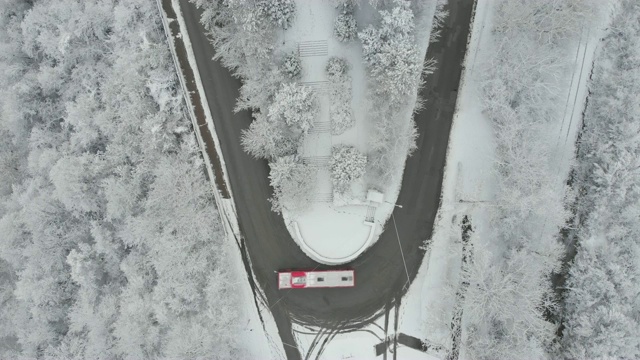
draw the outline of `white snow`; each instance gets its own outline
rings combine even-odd
[[[354,127],[335,137],[328,132],[313,132],[305,141],[301,156],[319,164],[317,194],[317,199],[309,210],[301,214],[282,212],[288,228],[293,237],[305,253],[316,261],[327,264],[342,264],[356,258],[377,240],[392,212],[400,189],[404,160],[398,166],[398,175],[386,189],[381,189],[384,195],[383,202],[370,202],[366,200],[367,189],[364,181],[354,184],[352,193],[345,197],[333,191],[328,164],[332,147],[339,144],[351,145],[366,154],[370,129],[373,124],[367,115],[368,110],[366,70],[362,58],[362,47],[357,39],[346,44],[339,41],[333,36],[333,23],[338,12],[330,1],[312,1],[296,0],[297,14],[291,28],[283,32],[279,41],[279,50],[284,54],[296,51],[298,45],[312,42],[326,44],[326,51],[320,49],[317,56],[302,56],[302,84],[328,81],[324,70],[330,56],[345,57],[350,65],[349,74],[352,80],[352,109],[356,120]],[[417,35],[421,57],[426,53],[432,17],[436,1],[420,5],[420,12],[416,13]],[[371,22],[377,12],[364,1],[357,9],[356,14],[360,29]],[[330,122],[329,113],[330,100],[327,91],[317,91],[321,107],[316,123]],[[412,114],[412,108],[407,108],[405,116],[408,122]],[[373,223],[364,220],[373,214]],[[415,99],[410,103],[415,104]]]
[[[375,224],[371,225],[365,224],[366,206],[344,206],[337,208],[329,204],[325,206],[315,206],[302,217],[303,220],[299,217],[297,222],[287,222],[289,228],[293,227],[293,236],[308,256],[320,262],[337,264],[347,262],[356,257],[369,245],[371,232],[375,230]]]

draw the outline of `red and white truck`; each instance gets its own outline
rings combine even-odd
[[[355,287],[355,275],[354,270],[338,270],[316,271],[307,271],[297,270],[295,271],[278,271],[278,285],[279,289],[303,288],[320,288],[343,287]]]

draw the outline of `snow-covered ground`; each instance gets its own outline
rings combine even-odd
[[[360,41],[355,40],[344,44],[333,36],[333,24],[338,11],[330,1],[310,1],[296,0],[297,14],[293,25],[281,34],[278,51],[284,54],[297,51],[299,46],[309,46],[316,49],[302,58],[302,84],[314,87],[318,96],[321,110],[316,120],[316,128],[325,130],[312,131],[305,141],[302,153],[304,160],[318,168],[318,182],[316,200],[310,209],[301,214],[283,213],[288,229],[297,243],[307,255],[319,262],[327,264],[341,264],[353,260],[377,240],[392,212],[398,195],[402,178],[401,172],[383,192],[384,198],[382,202],[367,201],[367,188],[363,180],[353,186],[352,196],[345,198],[333,191],[328,165],[332,147],[339,144],[351,145],[366,155],[369,136],[373,123],[368,115],[367,82]],[[352,90],[352,110],[355,117],[355,126],[340,135],[332,135],[326,126],[330,123],[329,111],[330,99],[326,89],[329,85],[325,71],[327,60],[333,56],[343,57],[349,61]],[[416,14],[417,34],[421,58],[426,52],[431,22],[436,0],[420,5],[420,12]],[[377,13],[364,1],[355,11],[360,29],[370,23]],[[407,109],[407,121],[409,121],[413,109]],[[400,173],[404,167],[398,166]]]

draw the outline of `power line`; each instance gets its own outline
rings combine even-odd
[[[411,282],[410,281],[410,277],[409,276],[407,267],[400,240],[396,223],[394,214],[392,211],[392,217],[394,224],[395,231],[397,236],[397,240],[400,248],[401,255],[405,270],[407,278],[407,283]]]

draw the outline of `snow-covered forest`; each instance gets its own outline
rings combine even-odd
[[[241,336],[247,300],[238,287],[247,274],[235,272],[240,259],[224,232],[163,29],[157,4],[151,0],[0,0],[0,263],[0,359],[251,359],[248,341]],[[496,0],[491,3],[491,39],[485,63],[479,63],[478,92],[484,118],[488,119],[492,145],[490,199],[455,200],[482,204],[487,227],[476,226],[476,218],[464,216],[462,292],[437,294],[443,302],[455,302],[455,342],[462,358],[479,359],[640,359],[640,101],[640,0],[552,0]],[[321,109],[318,92],[300,81],[304,70],[299,53],[278,51],[278,34],[291,27],[298,11],[295,0],[189,0],[203,10],[202,19],[222,63],[243,80],[236,110],[251,110],[254,120],[240,139],[247,154],[269,161],[273,211],[301,213],[315,202],[318,168],[305,163],[300,150]],[[416,0],[332,0],[331,34],[340,42],[361,46],[366,86],[368,136],[366,150],[351,143],[331,143],[327,164],[333,193],[345,194],[361,180],[367,189],[387,189],[401,174],[404,161],[414,148],[416,132],[412,117],[422,73],[432,66],[419,56],[413,10]],[[566,50],[582,42],[586,24],[595,23],[601,12],[609,12],[610,21],[597,48],[583,121],[569,176],[558,170],[558,153],[573,153],[574,143],[560,150],[555,126],[564,115],[576,54]],[[326,132],[337,137],[355,127],[353,58],[329,55],[322,70],[328,79],[331,123]],[[438,0],[432,41],[447,14],[446,0]],[[561,288],[552,279],[560,273],[568,277]],[[360,12],[366,4],[370,23],[361,22]],[[562,244],[565,236],[576,242],[575,248]]]
[[[575,186],[580,191],[575,205],[578,249],[568,278],[562,344],[565,358],[604,358],[631,359],[640,357],[640,261],[640,228],[637,221],[640,211],[640,105],[638,96],[640,89],[640,3],[634,0],[622,0],[616,7],[595,64],[577,159]]]
[[[493,182],[495,200],[488,205],[489,230],[473,237],[473,257],[463,269],[463,283],[469,284],[465,299],[462,337],[465,357],[483,359],[565,358],[570,359],[639,358],[640,342],[637,335],[640,330],[640,289],[637,285],[640,274],[637,222],[639,206],[638,139],[640,112],[637,95],[640,91],[640,3],[632,0],[611,1],[607,3],[588,0],[518,2],[501,0],[492,7],[490,55],[481,67],[480,90],[483,112],[491,124],[495,148]],[[585,107],[577,103],[576,116],[582,112],[584,122],[575,148],[568,133],[558,133],[558,124],[567,117],[569,84],[579,83],[571,75],[583,66],[588,89]],[[589,77],[591,61],[580,64],[578,54],[567,50],[589,41],[589,33],[598,33],[600,25],[608,17],[604,37],[597,45],[593,73]],[[559,170],[562,166],[571,167],[573,171]],[[576,47],[587,53],[589,46]],[[567,283],[559,281],[568,273]]]
[[[508,359],[543,358],[554,345],[556,326],[546,315],[556,310],[551,274],[559,270],[564,250],[558,239],[561,230],[570,215],[566,205],[568,190],[557,173],[555,153],[557,134],[551,132],[563,115],[567,90],[575,55],[565,50],[568,44],[578,44],[583,24],[593,16],[593,3],[589,0],[558,1],[554,0],[522,1],[496,0],[491,25],[493,49],[482,69],[480,96],[484,114],[491,123],[495,144],[494,173],[495,200],[489,207],[490,230],[481,237],[474,235],[474,255],[465,275],[470,284],[467,292],[463,323],[463,339],[467,356],[482,359]]]
[[[0,110],[0,359],[37,358],[73,359],[152,358],[243,358],[243,348],[236,335],[241,293],[228,287],[238,279],[228,271],[235,257],[229,256],[210,187],[184,105],[155,1],[61,0],[39,1],[5,0],[0,3]]]

